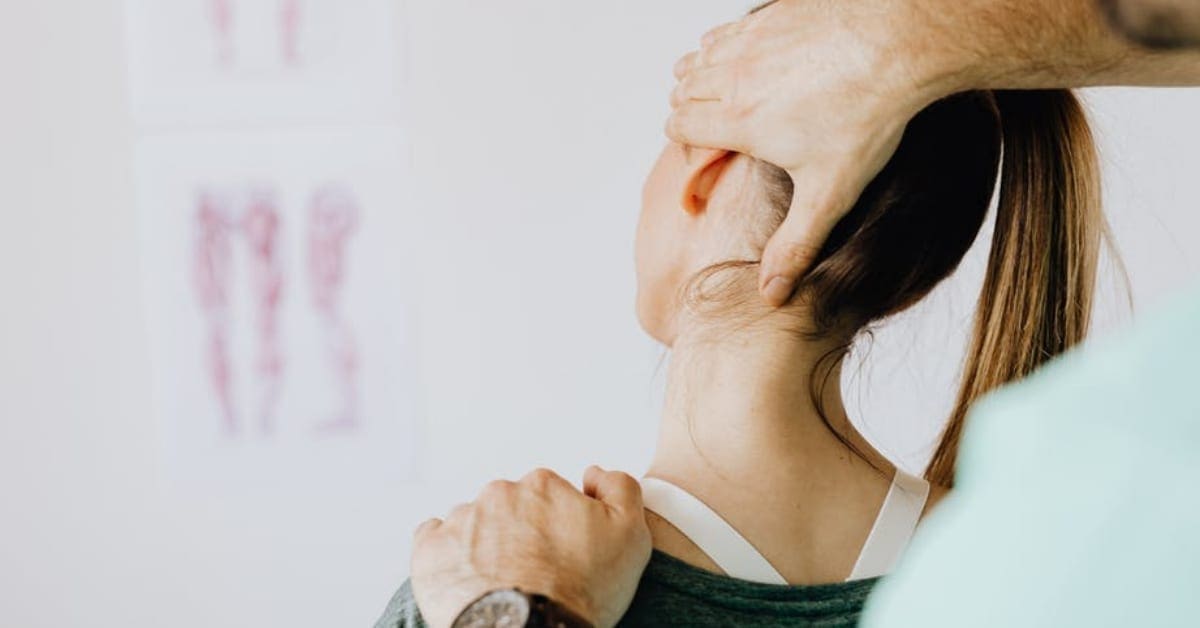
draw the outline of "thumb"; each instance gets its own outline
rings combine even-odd
[[[642,514],[643,504],[640,485],[636,479],[625,473],[616,471],[606,471],[597,466],[591,466],[585,472],[583,486],[586,495],[600,501],[624,514]]]
[[[819,201],[813,195],[801,195],[802,183],[797,181],[791,207],[783,222],[769,240],[763,254],[759,280],[759,292],[769,304],[776,307],[786,304],[792,297],[799,280],[812,266],[833,229],[850,208],[850,203],[828,200]],[[823,198],[845,198],[843,195],[827,195]]]

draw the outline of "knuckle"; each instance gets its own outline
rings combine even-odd
[[[681,78],[687,75],[690,69],[694,63],[696,58],[696,52],[690,52],[679,59],[674,67],[674,73],[677,77]]]
[[[667,135],[673,137],[678,137],[680,130],[680,121],[681,109],[677,108],[668,118],[664,128]]]
[[[460,522],[469,518],[474,509],[473,503],[464,503],[456,506],[451,510],[446,518],[447,522]]]
[[[693,138],[691,133],[685,102],[668,121],[667,130],[668,136],[677,142],[686,145],[691,143]]]
[[[670,97],[670,101],[672,104],[677,106],[686,100],[686,91],[682,82],[672,90]]]
[[[489,501],[503,498],[511,494],[516,484],[506,480],[493,480],[484,486],[480,494],[480,501]]]
[[[736,28],[738,24],[737,22],[730,22],[718,26],[712,29],[704,38],[710,43],[714,43],[729,35]]]
[[[747,39],[731,34],[712,46],[709,58],[711,63],[716,64],[724,64],[739,63],[748,51]]]
[[[435,529],[440,525],[441,521],[435,518],[431,518],[420,523],[415,530],[413,536],[414,544],[421,544],[428,540]]]
[[[608,472],[609,481],[613,483],[620,490],[625,493],[640,495],[640,484],[633,477],[626,473],[619,471]]]
[[[640,510],[643,506],[642,501],[642,486],[634,479],[627,477],[614,480],[624,510],[629,510],[628,514],[640,514]]]
[[[719,59],[723,62],[739,63],[744,58],[750,50],[746,38],[738,36],[732,36],[723,42],[719,53]]]
[[[777,254],[777,260],[792,268],[796,268],[807,264],[813,260],[819,252],[819,248],[807,241],[788,241],[779,250]]]
[[[549,486],[554,482],[559,479],[558,475],[552,470],[545,468],[537,468],[525,476],[524,482],[535,488],[544,488]]]
[[[674,92],[683,97],[688,96],[694,89],[696,77],[694,73],[688,73],[679,79],[675,88]]]

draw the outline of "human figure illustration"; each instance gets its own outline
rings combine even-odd
[[[281,220],[274,194],[268,187],[251,188],[241,220],[241,230],[250,249],[249,262],[255,323],[256,347],[255,365],[257,418],[264,434],[271,434],[274,430],[275,411],[282,383],[284,360],[280,346],[279,317],[284,281],[284,272],[280,251]]]
[[[233,387],[230,354],[230,290],[232,279],[232,250],[231,241],[234,227],[227,201],[212,190],[205,189],[198,191],[195,218],[194,265],[194,285],[207,327],[206,352],[206,370],[221,413],[222,423],[228,435],[237,431],[237,419],[233,397]]]
[[[282,55],[286,66],[295,66],[299,64],[298,41],[302,17],[301,4],[300,0],[280,0],[280,8],[279,13]]]
[[[329,366],[334,372],[339,391],[340,404],[328,419],[319,425],[322,430],[342,431],[356,427],[358,420],[358,378],[359,360],[357,346],[348,322],[344,318],[340,308],[347,275],[348,245],[359,220],[358,205],[349,192],[340,185],[325,185],[312,196],[308,218],[308,270],[310,287],[314,307],[326,331]]]
[[[233,24],[233,11],[232,0],[209,0],[209,13],[216,36],[217,56],[217,64],[226,68],[232,65],[234,59]]]
[[[236,53],[234,32],[235,12],[234,0],[208,0],[208,13],[215,35],[218,66],[228,69],[234,65]],[[288,67],[298,66],[300,62],[299,47],[299,38],[303,15],[301,0],[278,0],[278,30],[280,46],[279,51],[283,66]]]

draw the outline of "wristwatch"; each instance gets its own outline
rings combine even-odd
[[[594,628],[591,623],[565,607],[544,595],[527,593],[515,588],[492,591],[484,595],[465,608],[453,623],[452,628]]]

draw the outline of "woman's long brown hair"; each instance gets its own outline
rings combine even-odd
[[[798,289],[796,299],[809,307],[815,327],[810,334],[851,337],[872,323],[912,306],[952,273],[974,241],[988,213],[999,170],[999,196],[992,245],[960,387],[952,413],[924,476],[932,482],[952,486],[958,445],[971,404],[987,392],[1021,378],[1082,340],[1089,327],[1100,242],[1106,226],[1100,208],[1099,171],[1095,145],[1081,104],[1069,90],[974,92],[957,95],[933,104],[911,121],[896,153],[833,232]],[[767,201],[780,221],[789,206],[793,190],[790,177],[778,167],[759,162]],[[813,373],[810,380],[820,386],[828,374]],[[819,406],[820,392],[814,388],[814,400]],[[823,368],[831,368],[838,360],[828,360]]]
[[[1081,104],[1068,90],[995,93],[1003,137],[1003,156],[995,232],[956,404],[925,474],[930,481],[952,485],[958,445],[970,405],[989,391],[1027,375],[1049,359],[1066,351],[1085,337],[1090,324],[1100,239],[1104,229],[1100,198],[1099,169],[1093,137]]]

